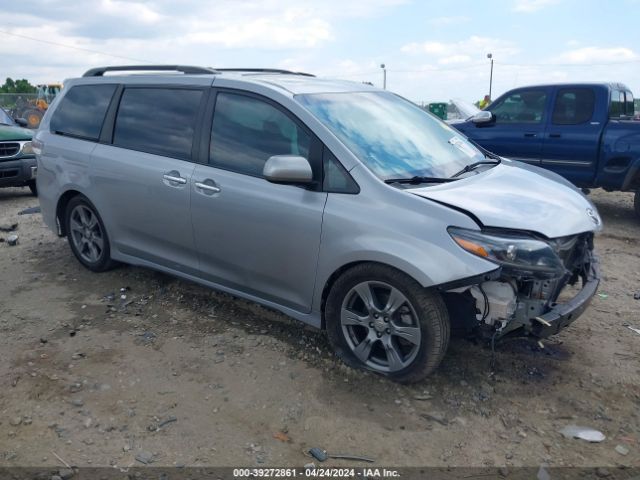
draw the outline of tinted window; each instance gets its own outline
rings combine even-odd
[[[50,125],[51,131],[95,141],[99,139],[100,133],[105,115],[116,87],[115,85],[85,85],[72,87],[63,98],[53,115]]]
[[[513,93],[501,100],[496,101],[488,110],[495,114],[497,122],[502,123],[541,123],[544,112],[546,100],[546,93],[542,90],[527,90]]]
[[[213,121],[210,151],[210,163],[217,167],[255,176],[262,176],[263,168],[269,157],[276,155],[299,155],[308,159],[311,139],[291,118],[267,102],[251,97],[223,92],[217,95]]]
[[[595,95],[592,89],[586,88],[569,88],[565,89],[559,89],[557,94],[553,112],[552,121],[553,124],[566,125],[585,123],[591,119],[593,114],[595,101]]]
[[[203,92],[199,90],[160,88],[126,88],[123,94],[118,111],[114,132],[114,144],[118,146],[155,154],[187,160],[191,159],[191,153],[197,114]]]

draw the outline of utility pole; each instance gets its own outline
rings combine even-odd
[[[385,64],[384,63],[380,65],[380,67],[383,71],[383,89],[386,89],[386,81],[387,73]]]
[[[493,58],[492,53],[488,53],[486,58],[490,59],[490,77],[489,94],[489,98],[491,101],[492,97],[492,84],[493,66],[494,62]]]

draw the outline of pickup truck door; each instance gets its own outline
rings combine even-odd
[[[596,171],[601,135],[605,126],[605,119],[600,119],[596,112],[597,91],[593,87],[585,86],[567,87],[557,88],[553,100],[553,105],[547,122],[542,149],[542,159],[541,166],[558,173],[577,185],[588,186],[592,181]]]
[[[488,150],[499,155],[533,164],[540,164],[547,108],[551,89],[543,87],[530,88],[514,90],[501,97],[486,109],[495,115],[495,121],[488,124],[470,124],[464,131],[470,138]]]

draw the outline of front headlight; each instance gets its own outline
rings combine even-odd
[[[468,252],[499,264],[516,274],[525,275],[533,275],[549,277],[561,277],[565,272],[564,264],[553,249],[551,245],[544,241],[522,234],[483,232],[452,227],[447,230],[456,243]]]
[[[20,153],[26,155],[30,155],[34,154],[34,152],[31,141],[25,141],[27,142],[22,142],[22,147]]]

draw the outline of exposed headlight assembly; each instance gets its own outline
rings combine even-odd
[[[30,155],[34,154],[34,152],[31,141],[27,141],[23,142],[19,142],[21,143],[21,148],[20,153],[26,155]]]
[[[549,243],[524,234],[517,234],[497,232],[484,232],[453,227],[449,227],[448,232],[456,243],[465,250],[473,254],[499,264],[506,270],[518,275],[530,275],[540,277],[556,278],[562,276],[566,271],[563,263]]]

